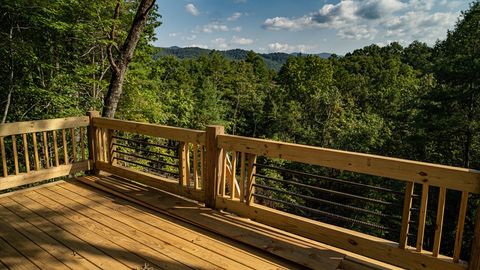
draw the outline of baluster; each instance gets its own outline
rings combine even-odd
[[[66,135],[66,131],[64,128],[62,131],[63,151],[64,149],[64,162],[66,165],[69,164],[68,150],[67,145]]]
[[[187,148],[186,150],[187,144],[184,142],[180,142],[178,148],[179,146],[179,185],[182,186],[186,186],[187,184],[188,179],[187,172],[187,153],[186,155],[187,150]]]
[[[408,182],[406,186],[404,198],[403,212],[402,219],[402,224],[400,236],[399,246],[401,249],[405,249],[408,243],[408,236],[410,220],[411,217],[412,199],[414,191],[414,183],[412,182]]]
[[[205,162],[204,158],[204,153],[205,149],[203,145],[201,146],[200,147],[200,169],[201,185],[201,189],[204,189],[205,185],[205,172],[204,167],[206,163]]]
[[[0,137],[0,149],[2,158],[3,170],[3,176],[6,177],[8,176],[8,169],[6,159],[6,155],[4,141],[4,137]]]
[[[255,178],[254,174],[256,173],[256,169],[255,162],[256,164],[257,155],[248,153],[248,169],[247,178],[247,197],[246,202],[249,206],[250,205],[254,202],[254,197],[255,189],[253,185],[255,184]]]
[[[45,162],[45,166],[47,169],[50,168],[50,161],[48,145],[48,137],[46,132],[44,130],[43,135],[43,140],[44,150]]]
[[[462,193],[458,220],[454,247],[453,260],[455,262],[459,262],[460,255],[461,251],[463,237],[465,220],[466,216],[467,209],[468,203],[468,192],[464,191]]]
[[[77,146],[75,138],[75,132],[74,128],[71,128],[70,131],[71,140],[72,150],[72,161],[73,163],[77,161]]]
[[[59,157],[58,148],[57,135],[57,131],[55,130],[52,131],[53,138],[54,150],[55,162],[55,166],[58,167],[59,165]]]
[[[84,131],[83,127],[80,127],[79,130],[80,143],[81,149],[81,161],[86,160],[85,145],[84,135]]]
[[[194,189],[197,190],[198,188],[198,151],[198,146],[195,142],[193,145],[193,173]]]
[[[219,184],[219,193],[223,198],[225,195],[226,186],[227,170],[227,151],[224,150],[222,156],[222,173],[221,180]]]
[[[11,136],[12,140],[12,144],[13,152],[14,161],[15,175],[18,175],[19,173],[18,155],[17,148],[16,136],[14,135]]]
[[[239,193],[240,202],[244,202],[245,200],[245,153],[243,152],[241,152],[240,171],[240,176],[239,185],[240,189]]]
[[[423,248],[423,244],[425,229],[426,217],[427,213],[428,199],[429,185],[425,183],[424,183],[422,188],[421,207],[420,205],[419,220],[418,226],[417,239],[416,248],[417,252],[421,252]]]
[[[231,171],[231,179],[230,183],[231,187],[231,197],[229,197],[233,200],[235,198],[235,194],[236,188],[235,189],[236,183],[236,170],[237,156],[237,152],[235,151],[232,152]]]
[[[40,166],[39,156],[38,152],[37,137],[35,132],[32,133],[33,137],[33,141],[34,155],[35,170],[37,170],[37,171],[41,169]]]
[[[30,171],[30,167],[29,154],[28,147],[27,134],[22,134],[22,135],[24,150],[25,161],[26,171],[28,174]]]
[[[435,228],[435,235],[433,249],[433,255],[434,257],[438,257],[440,250],[440,246],[441,242],[443,225],[444,213],[446,197],[446,188],[444,187],[440,187],[439,194],[437,213],[437,216]]]

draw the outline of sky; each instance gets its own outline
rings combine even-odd
[[[371,44],[385,45],[397,41],[406,46],[416,39],[433,46],[437,40],[444,39],[448,29],[453,29],[456,22],[462,11],[468,9],[470,1],[466,0],[157,0],[162,23],[156,30],[156,40],[153,45],[164,47],[176,46],[183,47],[197,47],[222,50],[239,48],[264,53],[274,52],[333,53],[341,55]]]

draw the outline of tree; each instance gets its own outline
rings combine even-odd
[[[119,49],[114,43],[117,35],[116,22],[114,21],[110,35],[110,39],[112,42],[108,48],[108,57],[112,70],[112,74],[107,94],[105,98],[103,111],[102,114],[105,117],[113,118],[117,109],[117,106],[121,96],[125,77],[125,74],[129,64],[133,57],[135,49],[136,48],[146,24],[150,13],[155,4],[155,0],[141,0],[130,29],[122,47]],[[117,0],[117,2],[113,18],[117,20],[120,14],[121,0]],[[114,58],[113,53],[113,47],[118,51],[117,59]]]

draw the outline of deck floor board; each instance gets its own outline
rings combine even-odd
[[[140,269],[146,265],[152,269],[301,269],[302,267],[263,251],[213,233],[203,229],[101,191],[74,180],[2,197],[0,199],[0,259],[0,269]],[[125,188],[131,190],[132,186],[126,184]],[[136,192],[142,192],[140,187]]]

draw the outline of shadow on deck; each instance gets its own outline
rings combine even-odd
[[[313,241],[299,238],[288,233],[229,214],[209,209],[189,200],[128,181],[121,181],[115,176],[86,176],[59,182],[30,190],[16,192],[0,198],[0,227],[0,268],[21,269],[185,269],[302,269],[306,267],[317,269],[339,269],[345,255]],[[282,258],[286,256],[306,265],[301,265]]]
[[[276,248],[275,237],[280,235],[274,231],[270,232],[261,227],[254,227],[246,221],[204,208],[192,202],[161,192],[130,183],[116,181],[111,178],[85,177],[81,181],[95,181],[94,185],[100,185],[114,193],[123,194],[139,200],[144,199],[144,204],[150,204],[155,200],[155,206],[167,212],[161,213],[91,187],[75,179],[7,196],[0,198],[1,227],[0,238],[0,263],[9,268],[40,269],[99,269],[247,269],[298,269],[303,267],[260,250],[243,244],[202,228],[217,229],[233,237],[257,242],[262,249]],[[326,249],[306,252],[305,256],[323,256],[318,263],[327,269],[336,269],[343,255]],[[269,234],[274,237],[271,241],[267,240]],[[170,211],[179,216],[172,217]],[[198,224],[191,224],[193,218]]]

